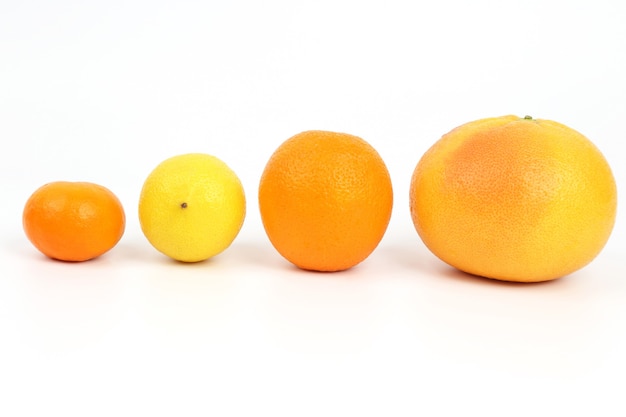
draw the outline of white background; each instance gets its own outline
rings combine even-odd
[[[626,105],[626,3],[610,0],[580,1],[291,1],[0,1],[0,117],[2,202],[0,209],[0,416],[198,415],[231,416],[570,415],[625,415],[626,287],[624,209],[621,205],[613,234],[603,252],[589,266],[561,280],[535,285],[516,285],[471,277],[447,267],[426,250],[410,223],[408,189],[411,173],[424,151],[449,129],[478,118],[511,114],[556,120],[584,133],[606,154],[620,189],[626,179],[623,157]],[[299,271],[278,256],[263,232],[257,205],[257,182],[270,154],[288,137],[307,129],[335,130],[359,135],[377,148],[391,172],[395,195],[392,221],[380,246],[364,263],[344,273],[326,274]],[[222,158],[242,178],[248,201],[247,221],[231,248],[209,262],[187,265],[171,262],[155,251],[141,234],[136,213],[139,190],[150,170],[165,158],[184,152],[207,152]],[[34,249],[23,234],[20,215],[27,197],[42,184],[57,180],[84,180],[105,185],[118,195],[127,211],[127,231],[117,247],[97,260],[75,265],[48,260]]]

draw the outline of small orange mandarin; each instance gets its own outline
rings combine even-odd
[[[425,153],[415,168],[410,187],[410,210],[416,230],[427,247],[443,261],[465,272],[490,278],[512,281],[529,282],[552,280],[569,274],[585,266],[597,256],[609,238],[616,216],[617,193],[615,181],[608,163],[595,145],[577,131],[554,121],[506,116],[474,121],[460,126],[446,134]]]
[[[35,191],[27,201],[23,211],[23,227],[27,237],[36,248],[50,258],[65,261],[84,261],[100,256],[115,246],[122,237],[125,227],[125,216],[123,208],[119,200],[109,189],[96,184],[85,182],[68,182],[60,181],[46,184]]]
[[[320,271],[338,271],[347,269],[366,259],[381,241],[389,222],[392,208],[392,186],[388,171],[382,159],[372,146],[362,139],[348,134],[323,131],[307,131],[296,135],[284,142],[269,159],[261,178],[259,188],[259,206],[264,228],[272,244],[283,257],[302,269]]]

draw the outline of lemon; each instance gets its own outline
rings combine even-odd
[[[176,260],[184,262],[196,262],[208,259],[220,253],[230,246],[238,234],[244,222],[246,204],[244,190],[238,177],[225,163],[215,156],[201,153],[191,153],[174,156],[161,162],[149,175],[143,184],[139,201],[139,218],[142,231],[152,246],[162,253]]]

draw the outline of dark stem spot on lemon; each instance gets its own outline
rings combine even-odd
[[[185,202],[184,202],[180,204],[181,208],[186,209],[188,206],[189,205]]]
[[[531,120],[534,118],[531,116],[527,115],[523,117],[525,118],[523,119],[527,120]]]

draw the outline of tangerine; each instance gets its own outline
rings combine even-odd
[[[261,217],[265,231],[275,249],[286,259],[302,269],[320,271],[338,271],[350,268],[367,258],[380,242],[386,230],[391,216],[393,197],[390,175],[384,162],[375,149],[363,139],[349,134],[324,131],[305,131],[290,138],[279,146],[268,161],[260,181],[258,198]]]
[[[465,272],[490,278],[510,281],[531,282],[551,280],[567,275],[585,266],[597,256],[608,240],[615,222],[617,199],[616,185],[610,167],[599,149],[582,134],[560,123],[528,117],[505,116],[478,120],[457,127],[443,136],[421,158],[414,171],[410,186],[410,209],[413,222],[422,241],[441,260]]]
[[[115,246],[122,237],[125,227],[125,216],[123,208],[119,200],[109,189],[95,183],[58,181],[46,184],[36,190],[28,199],[23,210],[23,227],[27,237],[34,246],[45,255],[51,258],[64,261],[85,261],[100,256]]]

